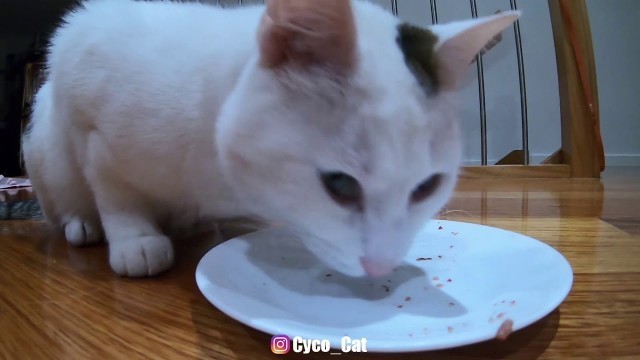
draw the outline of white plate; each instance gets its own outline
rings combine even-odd
[[[549,314],[566,298],[572,286],[573,272],[567,260],[553,248],[535,239],[510,231],[468,223],[434,220],[425,225],[418,235],[403,265],[390,275],[376,280],[348,277],[335,272],[323,264],[296,241],[293,236],[276,229],[260,231],[229,240],[211,250],[203,257],[196,270],[196,281],[203,294],[212,304],[231,317],[247,325],[272,335],[300,336],[305,339],[329,339],[333,348],[340,349],[341,337],[366,338],[368,352],[401,352],[431,350],[455,347],[492,339],[505,319],[512,319],[514,332],[527,326]]]

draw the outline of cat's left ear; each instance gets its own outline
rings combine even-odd
[[[521,11],[505,11],[495,15],[474,19],[435,25],[428,28],[439,38],[434,48],[438,61],[438,75],[441,85],[446,88],[453,89],[457,88],[460,78],[464,75],[473,59],[489,41],[518,19],[521,15]]]
[[[295,67],[301,69],[316,65],[341,73],[347,73],[354,67],[356,52],[356,34],[354,18],[350,0],[267,0],[266,12],[263,17],[258,36],[260,51],[260,63],[264,68],[275,69],[286,67]]]

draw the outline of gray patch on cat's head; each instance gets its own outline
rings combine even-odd
[[[432,95],[437,94],[439,88],[440,82],[438,75],[438,67],[435,46],[438,40],[437,36],[431,31],[405,23],[401,23],[398,27],[398,35],[396,40],[404,56],[405,62],[420,84],[425,91],[427,95]]]

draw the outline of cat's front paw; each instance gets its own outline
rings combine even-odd
[[[64,225],[65,237],[70,244],[76,246],[81,246],[90,245],[101,242],[103,238],[101,228],[87,221],[84,221],[79,218],[73,218]]]
[[[123,276],[136,277],[154,276],[168,269],[172,266],[174,259],[174,255],[172,243],[166,236],[145,236],[136,238],[120,239],[109,243],[109,259],[111,267],[115,273]]]

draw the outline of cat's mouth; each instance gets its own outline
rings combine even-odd
[[[397,264],[387,261],[377,261],[367,257],[361,257],[360,260],[362,266],[366,274],[370,277],[378,277],[387,275],[391,273],[397,266]]]

